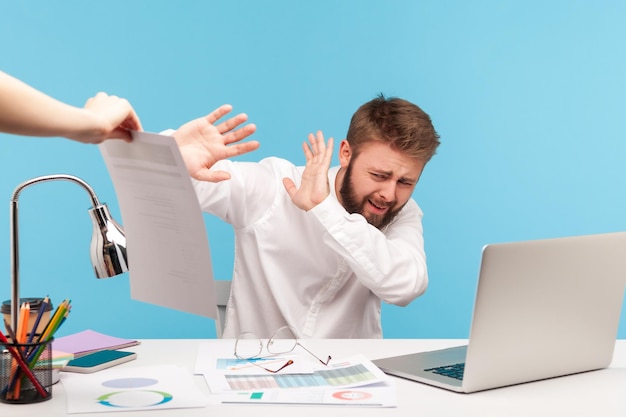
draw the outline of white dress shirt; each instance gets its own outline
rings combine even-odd
[[[262,338],[267,338],[277,329],[285,325],[294,326],[300,338],[382,338],[381,301],[402,306],[406,305],[425,291],[428,283],[421,222],[422,212],[415,201],[410,199],[394,220],[382,231],[371,225],[359,214],[349,214],[338,201],[335,189],[335,180],[339,167],[329,170],[330,195],[320,204],[307,212],[294,205],[282,184],[282,179],[289,176],[299,188],[302,169],[283,159],[268,158],[257,163],[221,161],[212,169],[229,171],[232,179],[216,183],[193,181],[202,210],[215,215],[233,226],[235,235],[235,257],[231,296],[228,304],[223,338],[237,338],[241,332],[250,331]]]

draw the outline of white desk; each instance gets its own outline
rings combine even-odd
[[[152,416],[209,416],[213,417],[262,416],[280,417],[297,415],[299,417],[318,416],[429,416],[495,416],[499,417],[545,415],[574,417],[581,416],[626,416],[626,340],[618,340],[612,365],[607,369],[471,394],[460,394],[397,378],[398,408],[342,408],[334,406],[284,406],[262,405],[212,405],[205,408],[149,411],[135,411],[116,413],[70,414],[77,417],[111,415],[135,417]],[[384,339],[380,340],[307,340],[303,342],[314,351],[339,357],[361,352],[371,359],[464,344],[464,340],[417,340]],[[118,366],[128,367],[167,364],[183,366],[192,371],[195,363],[197,347],[201,340],[177,339],[171,340],[143,340],[141,345],[131,349],[138,352],[138,359]],[[56,384],[53,388],[53,399],[33,405],[9,405],[0,403],[0,417],[66,416],[66,397],[62,384]],[[209,393],[202,377],[196,376],[196,382],[204,392]]]

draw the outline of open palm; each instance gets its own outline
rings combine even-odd
[[[182,156],[191,177],[203,181],[217,182],[231,178],[227,172],[210,170],[212,166],[219,161],[250,152],[257,149],[260,144],[256,141],[240,142],[254,133],[256,129],[255,124],[249,124],[236,129],[248,120],[247,115],[242,113],[216,125],[214,124],[224,116],[232,111],[232,105],[223,105],[206,116],[190,121],[179,128],[173,135],[179,147]]]
[[[319,204],[329,195],[330,191],[328,176],[328,172],[331,162],[333,147],[333,138],[329,138],[327,144],[325,143],[323,133],[319,130],[315,135],[309,134],[309,144],[303,142],[303,149],[306,160],[306,164],[300,182],[300,188],[297,188],[293,180],[289,178],[284,178],[283,183],[288,194],[295,205],[303,210],[307,211]]]

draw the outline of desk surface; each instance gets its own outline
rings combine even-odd
[[[276,417],[297,415],[301,417],[314,416],[397,416],[522,416],[527,417],[535,414],[548,415],[622,417],[626,414],[626,340],[617,340],[613,363],[607,369],[470,394],[460,394],[397,378],[398,407],[394,408],[344,408],[337,406],[302,406],[236,405],[230,404],[210,405],[205,408],[113,413],[70,414],[77,417],[111,415],[138,417],[159,415],[229,417],[259,415]],[[317,351],[327,351],[335,357],[348,356],[358,352],[372,359],[465,344],[463,340],[405,339],[353,340],[306,340],[306,346]],[[193,372],[198,344],[207,340],[183,339],[165,340],[143,340],[141,345],[127,350],[138,351],[138,360],[120,365],[125,367],[170,364],[182,366]],[[53,386],[53,398],[46,402],[30,405],[9,405],[0,403],[0,415],[9,417],[44,416],[49,417],[66,416],[66,396],[61,383]],[[195,376],[196,382],[203,392],[210,393],[201,376]]]

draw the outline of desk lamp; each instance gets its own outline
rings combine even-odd
[[[91,243],[91,259],[94,269],[97,278],[108,278],[128,271],[128,266],[126,248],[126,240],[123,230],[111,217],[107,204],[101,204],[93,190],[87,183],[78,177],[62,174],[56,174],[33,178],[17,186],[11,198],[10,215],[12,291],[11,296],[11,325],[17,330],[19,311],[19,262],[18,239],[18,198],[21,191],[31,185],[43,182],[61,180],[67,180],[81,185],[90,195],[93,205],[89,211],[93,224],[93,231]]]

